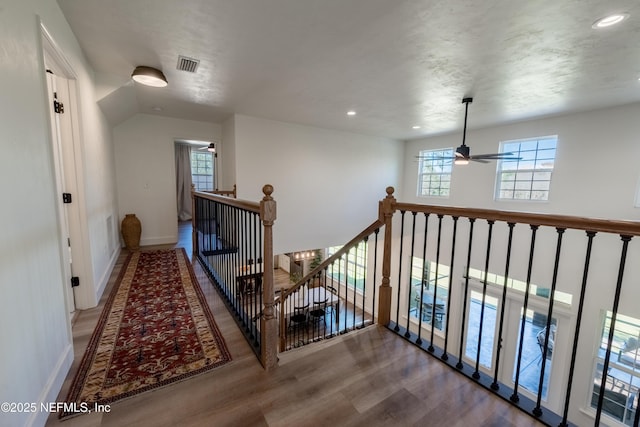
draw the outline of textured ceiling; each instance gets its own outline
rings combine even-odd
[[[464,115],[463,96],[475,97],[468,114],[471,128],[532,118],[640,102],[640,3],[636,0],[557,0],[553,1],[461,0],[57,0],[98,78],[101,107],[114,125],[139,112],[196,120],[220,122],[234,113],[400,139],[409,139],[461,129]],[[147,88],[133,83],[129,76],[137,64],[162,68],[170,84],[165,89]],[[614,12],[627,12],[631,16],[619,25],[600,31],[590,27],[596,19]],[[196,74],[176,70],[179,54],[201,60]],[[353,117],[345,115],[350,108],[358,113]]]

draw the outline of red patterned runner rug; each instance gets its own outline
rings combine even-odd
[[[108,299],[73,382],[66,400],[69,404],[60,415],[60,419],[79,414],[100,404],[107,404],[205,372],[228,362],[231,358],[184,251],[180,248],[172,250],[145,251],[132,253],[126,260],[116,284]]]

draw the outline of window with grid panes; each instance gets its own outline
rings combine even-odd
[[[502,159],[498,161],[497,171],[496,200],[536,200],[543,201],[548,200],[551,180],[556,153],[557,136],[548,136],[546,137],[502,142],[500,146],[500,153],[513,153],[514,159]]]
[[[214,190],[213,175],[213,155],[211,152],[204,150],[191,150],[191,160],[192,182],[195,186],[196,191],[207,191]]]
[[[419,158],[418,188],[417,195],[427,197],[449,197],[452,170],[454,155],[452,147],[447,149],[427,150],[420,151]]]
[[[367,251],[367,242],[361,242],[346,254],[342,256],[342,261],[335,264],[336,268],[330,267],[327,274],[339,282],[345,284],[349,287],[354,287],[361,291],[364,289],[364,284],[366,276],[367,260],[366,261]],[[327,258],[331,256],[341,249],[343,246],[335,246],[327,249]]]

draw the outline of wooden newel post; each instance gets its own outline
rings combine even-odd
[[[390,285],[391,263],[392,241],[392,218],[396,208],[396,200],[393,195],[395,189],[391,186],[386,188],[387,196],[379,204],[379,218],[385,225],[384,244],[382,266],[382,281],[379,290],[378,324],[385,326],[389,324],[390,320],[392,293]]]
[[[266,184],[263,188],[264,197],[260,203],[260,216],[264,229],[263,268],[263,300],[264,304],[263,315],[261,318],[261,361],[265,369],[269,370],[277,366],[277,357],[278,335],[277,320],[275,316],[274,301],[273,233],[272,229],[276,216],[276,201],[270,196],[273,192],[273,186]]]
[[[198,252],[197,237],[197,222],[198,218],[196,217],[196,213],[195,184],[191,183],[191,194],[192,208],[191,212],[192,218],[192,257],[195,257]]]

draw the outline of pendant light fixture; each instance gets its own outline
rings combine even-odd
[[[155,68],[146,66],[137,66],[133,72],[131,77],[135,81],[144,85],[155,87],[165,87],[168,83],[166,78],[163,73],[159,70]]]

